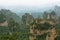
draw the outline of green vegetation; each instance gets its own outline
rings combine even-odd
[[[0,36],[0,40],[17,40],[18,36],[18,34],[16,33],[12,33],[11,35],[9,34],[1,34]]]
[[[60,36],[58,36],[54,39],[56,40],[60,40]]]
[[[45,40],[46,38],[47,33],[42,34],[44,35],[38,35],[36,40]]]
[[[8,10],[4,9],[6,10],[3,9],[1,10],[0,11],[0,24],[3,23],[6,21],[8,22],[8,25],[6,26],[2,26],[0,25],[0,40],[29,40],[29,36],[30,26],[31,26],[34,24],[35,25],[34,29],[43,30],[49,30],[47,29],[51,28],[51,24],[49,24],[48,22],[42,23],[44,24],[39,24],[39,21],[43,21],[42,20],[38,20],[38,19],[42,17],[39,16],[39,18],[34,17],[28,13],[24,13],[26,14],[22,15],[22,19],[16,14],[10,11],[11,10]],[[55,20],[56,16],[55,12],[53,10],[52,12],[48,13],[50,12],[44,12],[44,14],[42,18],[43,18],[43,20],[50,21],[54,21],[55,22],[56,21],[60,21],[60,18],[59,20],[60,16],[57,20]],[[44,35],[38,35],[36,40],[45,40],[46,38],[47,33],[42,34]],[[58,30],[60,28],[60,22],[56,24],[55,26]],[[50,18],[49,19],[47,18],[49,14]],[[38,21],[36,24],[36,21],[37,19]],[[58,37],[57,39],[59,39]],[[32,25],[30,25],[30,24],[31,24]],[[60,32],[60,31],[59,30],[59,32]]]
[[[52,26],[47,22],[43,23],[45,24],[37,24],[36,22],[36,27],[34,27],[34,29],[43,30],[47,30]]]
[[[1,12],[0,15],[0,23],[3,23],[6,19],[5,14],[4,16]]]

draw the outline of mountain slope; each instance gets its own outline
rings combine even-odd
[[[12,18],[17,22],[19,23],[20,22],[20,18],[17,14],[10,11],[11,10],[1,9],[0,12],[1,13],[5,15],[8,21],[11,17]]]

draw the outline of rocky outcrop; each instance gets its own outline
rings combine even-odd
[[[46,33],[47,34],[45,40],[54,40],[57,34],[56,31],[55,27],[52,27],[57,23],[52,21],[48,21],[42,20],[44,21],[40,21],[40,25],[41,23],[45,24],[43,23],[47,22],[52,26],[50,28],[46,30],[42,30],[34,29],[35,26],[36,28],[36,24],[31,25],[30,30],[29,40],[33,40],[37,39],[37,35],[42,35]],[[39,23],[37,22],[36,22],[37,24]],[[40,27],[40,26],[39,25],[39,27]],[[45,25],[45,27],[46,27],[46,26]]]
[[[0,23],[0,26],[8,26],[8,22],[6,21],[2,22],[4,23]]]

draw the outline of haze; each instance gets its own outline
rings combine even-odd
[[[24,6],[35,7],[46,6],[59,5],[60,5],[60,0],[0,0],[0,6],[6,7],[19,6]]]
[[[18,13],[22,12],[26,13],[24,12],[31,12],[35,11],[35,12],[40,10],[41,12],[41,9],[44,10],[51,8],[51,7],[56,5],[60,6],[60,0],[0,0],[0,9],[4,9],[3,8],[12,10],[14,12],[18,12]]]

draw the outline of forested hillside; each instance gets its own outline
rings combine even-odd
[[[21,19],[20,18],[17,14],[9,10],[3,9],[1,9],[0,12],[2,14],[6,17],[7,21],[8,20],[11,18],[13,18],[15,21],[19,23]],[[18,20],[19,21],[17,21],[17,20]]]

